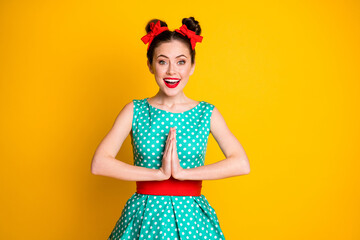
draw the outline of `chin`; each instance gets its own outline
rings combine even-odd
[[[180,89],[181,88],[177,89],[170,89],[165,86],[163,89],[160,90],[166,94],[164,95],[171,96],[175,96],[179,94],[181,92],[182,92],[183,89],[182,88]]]

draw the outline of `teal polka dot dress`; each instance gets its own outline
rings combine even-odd
[[[171,240],[204,239],[215,240],[225,239],[218,220],[216,213],[204,195],[196,196],[177,196],[140,194],[135,192],[127,201],[110,235],[108,240],[128,239],[133,240]],[[158,170],[161,166],[162,158],[165,147],[167,136],[171,127],[177,127],[177,147],[180,165],[184,169],[194,168],[204,165],[205,156],[210,128],[210,120],[214,105],[202,101],[192,109],[179,113],[175,113],[153,107],[146,99],[133,99],[134,111],[132,123],[132,141],[134,160],[134,165]]]

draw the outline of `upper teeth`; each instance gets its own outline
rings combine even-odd
[[[177,82],[181,80],[169,79],[164,79],[165,81],[170,82]]]

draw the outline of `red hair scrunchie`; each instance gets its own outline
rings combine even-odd
[[[193,51],[197,42],[202,42],[203,37],[199,35],[195,35],[197,34],[193,31],[188,29],[186,25],[184,23],[180,28],[175,30],[177,32],[183,35],[188,37],[190,40],[192,48]]]
[[[163,27],[162,28],[159,20],[155,25],[152,21],[150,24],[150,29],[152,30],[140,39],[145,43],[143,44],[149,43],[147,50],[149,47],[153,39],[158,35],[164,31],[169,30],[168,27],[165,26]]]

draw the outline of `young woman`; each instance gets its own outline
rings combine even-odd
[[[159,87],[157,94],[151,98],[135,99],[125,105],[118,115],[112,128],[97,148],[92,161],[92,173],[128,181],[136,181],[137,190],[128,200],[108,240],[119,239],[225,239],[215,211],[201,192],[202,180],[221,179],[250,173],[249,162],[243,147],[228,128],[221,114],[215,106],[205,101],[198,102],[187,97],[183,90],[195,68],[195,44],[202,41],[200,24],[192,17],[182,20],[182,26],[174,31],[170,31],[165,22],[156,19],[150,20],[146,27],[147,34],[141,39],[144,43],[148,43],[147,58],[147,64]],[[205,155],[210,131],[227,158],[212,164],[204,165]],[[134,165],[127,164],[115,158],[129,132],[131,136],[134,158]]]

